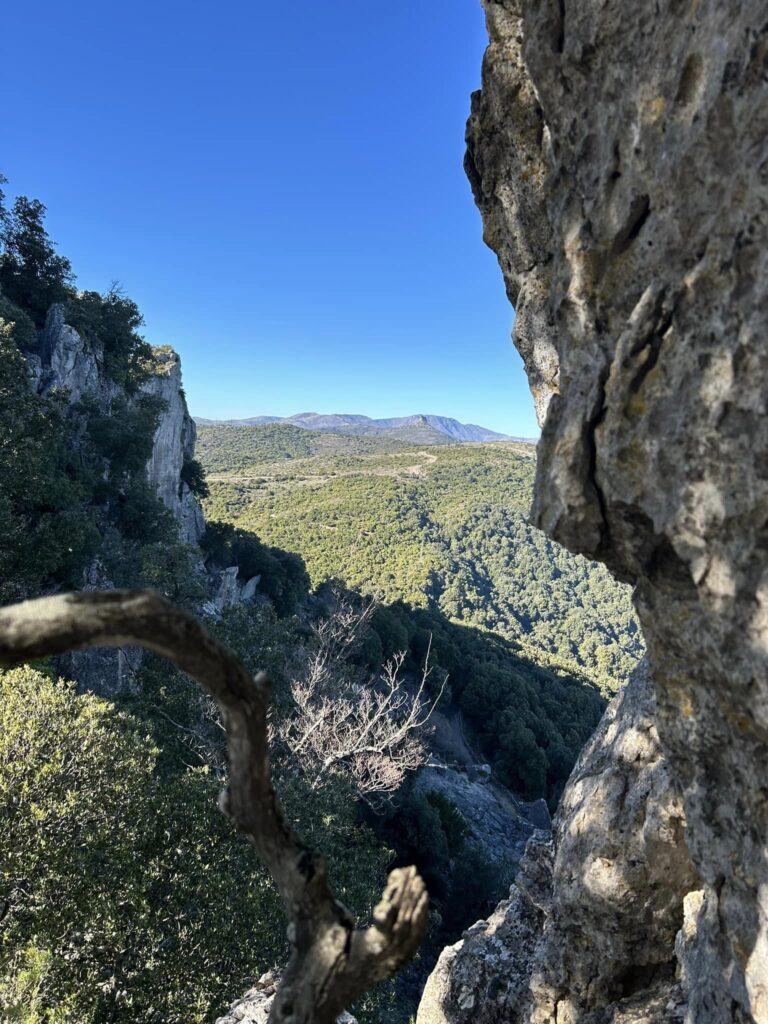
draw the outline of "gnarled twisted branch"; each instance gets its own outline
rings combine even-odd
[[[150,591],[102,591],[48,597],[0,609],[0,665],[4,666],[93,646],[141,646],[159,653],[201,684],[219,704],[227,734],[230,768],[229,784],[221,794],[220,807],[248,835],[275,882],[286,907],[291,956],[270,1012],[270,1024],[330,1024],[345,1007],[374,984],[387,978],[414,955],[424,934],[427,912],[427,893],[414,867],[392,871],[381,901],[373,911],[373,925],[357,930],[348,911],[330,893],[323,858],[303,845],[286,821],[272,785],[267,737],[268,684],[263,674],[254,679],[239,659],[205,630],[197,620]]]

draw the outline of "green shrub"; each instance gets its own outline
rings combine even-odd
[[[462,851],[465,844],[465,840],[469,830],[463,817],[454,803],[438,791],[432,791],[427,796],[427,800],[438,813],[443,831],[446,837],[449,854],[454,856]]]
[[[37,331],[31,318],[19,307],[13,304],[0,293],[0,321],[4,321],[11,326],[11,338],[20,350],[25,352],[34,351],[37,347]]]
[[[247,974],[267,966],[283,952],[282,920],[277,897],[247,844],[237,836],[215,808],[216,786],[204,770],[187,771],[164,779],[156,772],[157,749],[143,737],[134,719],[92,696],[77,696],[69,685],[53,682],[27,668],[0,676],[0,801],[6,821],[0,835],[3,895],[10,907],[0,942],[1,998],[8,1002],[30,982],[23,951],[31,948],[39,968],[35,986],[42,1022],[63,1003],[72,1006],[71,1022],[184,1020],[201,1021],[244,983]]]
[[[278,896],[249,845],[216,809],[217,785],[206,767],[188,768],[189,753],[159,761],[158,739],[172,751],[176,727],[153,710],[155,738],[148,738],[143,718],[90,695],[77,696],[72,687],[26,668],[0,674],[0,898],[9,902],[0,941],[0,1018],[25,1024],[100,1024],[104,1022],[203,1024],[245,990],[249,979],[286,958],[283,915]],[[302,780],[290,775],[279,784],[287,815],[308,842],[323,849],[338,896],[364,920],[381,889],[389,853],[355,817],[354,804],[341,786],[311,796]]]
[[[185,483],[195,497],[203,499],[209,496],[209,490],[205,476],[205,472],[200,462],[196,459],[185,456],[182,467],[180,477],[180,491],[181,485]]]
[[[143,395],[131,403],[123,396],[117,396],[106,410],[92,398],[83,398],[78,407],[88,418],[88,435],[94,452],[109,463],[109,474],[112,481],[119,482],[128,476],[142,473],[152,454],[154,439],[160,416],[165,407],[165,401],[157,395]]]

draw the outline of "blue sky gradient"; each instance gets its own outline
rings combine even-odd
[[[363,413],[376,417],[435,412],[527,437],[538,433],[525,378],[509,337],[513,317],[494,256],[482,244],[480,219],[462,170],[464,124],[471,91],[478,86],[485,33],[479,0],[442,0],[439,9],[424,0],[391,0],[386,4],[362,4],[357,0],[198,3],[160,0],[118,4],[44,2],[5,9],[0,57],[6,149],[0,155],[0,170],[10,179],[9,193],[23,192],[48,204],[48,229],[77,272],[80,287],[104,290],[116,278],[145,313],[147,340],[171,344],[182,354],[186,392],[194,414],[216,418],[309,411]]]

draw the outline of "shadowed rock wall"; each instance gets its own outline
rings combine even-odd
[[[467,171],[483,218],[485,239],[497,253],[510,299],[518,309],[514,339],[523,356],[543,425],[534,510],[536,524],[570,549],[604,561],[619,578],[636,583],[635,601],[644,630],[657,704],[653,717],[674,787],[683,800],[692,872],[658,879],[667,909],[675,902],[679,933],[664,939],[680,1000],[673,1013],[689,1022],[768,1021],[768,451],[766,322],[768,186],[768,3],[746,0],[485,0],[490,42],[468,127]],[[672,1009],[647,1009],[662,980],[640,952],[621,985],[575,981],[564,1003],[545,1005],[533,966],[527,988],[538,991],[531,1011],[496,1019],[550,1021],[663,1020]],[[584,918],[585,959],[622,938],[620,899],[614,916]],[[555,877],[553,905],[575,907],[566,880]],[[589,842],[572,850],[575,877],[589,856]],[[646,1008],[616,1008],[616,995]],[[589,902],[582,871],[578,904]],[[608,778],[601,778],[600,799],[608,799]]]

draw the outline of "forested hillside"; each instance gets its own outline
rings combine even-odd
[[[302,555],[314,585],[334,576],[360,591],[442,612],[448,619],[482,628],[523,643],[539,663],[559,664],[587,674],[609,692],[626,679],[643,650],[628,590],[615,582],[604,567],[568,553],[529,525],[528,517],[535,463],[534,447],[511,442],[438,446],[422,449],[366,439],[318,434],[284,425],[248,427],[202,426],[197,448],[209,478],[208,516],[252,530],[270,543]]]

